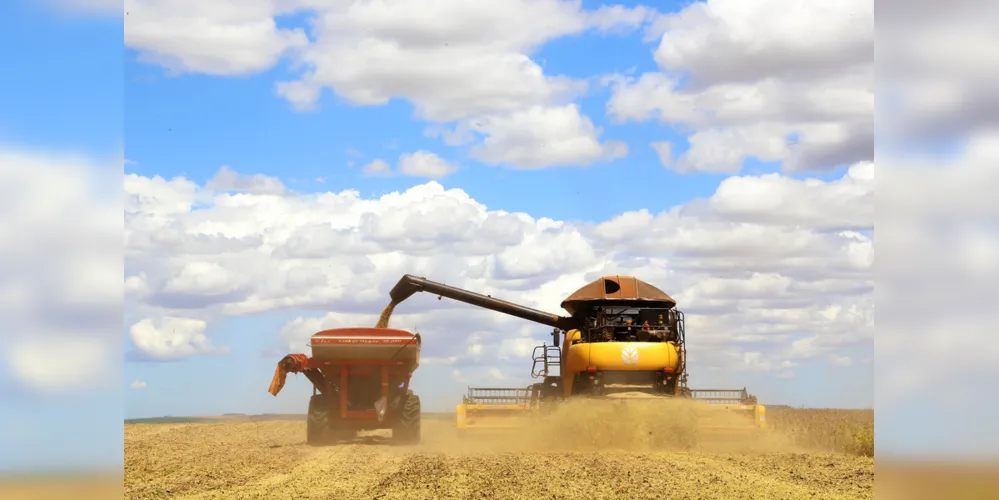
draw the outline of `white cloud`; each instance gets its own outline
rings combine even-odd
[[[874,223],[874,164],[863,162],[852,166],[843,178],[826,183],[815,179],[799,180],[774,174],[759,176],[729,177],[720,184],[710,202],[711,211],[731,219],[756,222],[779,221],[785,224],[798,224],[818,229],[843,229],[872,230]]]
[[[508,112],[570,98],[582,90],[584,85],[569,78],[546,75],[528,55],[549,40],[595,28],[605,31],[640,26],[651,12],[646,9],[603,9],[592,12],[582,10],[577,2],[553,0],[532,1],[520,0],[471,6],[461,1],[354,2],[319,6],[314,41],[297,58],[311,68],[298,81],[298,85],[314,88],[331,87],[340,96],[355,104],[368,105],[384,104],[392,97],[402,97],[414,103],[418,115],[429,120],[447,122],[478,115]]]
[[[393,170],[391,166],[383,160],[377,159],[363,166],[362,171],[366,176],[379,177],[389,177],[397,175],[401,175],[431,179],[440,179],[458,170],[457,166],[441,158],[431,151],[420,150],[415,152],[402,154],[398,161],[397,169]]]
[[[672,144],[667,141],[657,141],[650,143],[650,145],[656,153],[662,165],[668,168],[672,168],[675,163],[675,158],[673,151]]]
[[[458,167],[442,159],[434,153],[423,150],[415,152],[401,155],[398,165],[398,169],[401,174],[411,176],[422,177],[430,179],[440,179],[456,171]]]
[[[606,162],[626,156],[628,151],[627,145],[620,141],[599,142],[600,132],[589,119],[581,114],[577,105],[570,104],[560,107],[534,107],[507,115],[497,115],[475,119],[470,128],[487,136],[480,145],[473,148],[472,156],[484,162],[494,164],[504,164],[523,169],[532,169],[570,165],[587,165],[597,162]]]
[[[204,320],[175,317],[164,317],[157,320],[146,318],[130,326],[130,339],[137,350],[142,354],[152,359],[159,360],[166,360],[177,359],[196,355],[220,353],[227,352],[226,348],[215,348],[205,333],[207,324]]]
[[[148,202],[156,217],[136,212],[127,219],[129,242],[146,242],[169,226],[174,246],[165,254],[160,246],[128,246],[129,288],[143,291],[134,297],[144,317],[177,316],[212,318],[289,308],[338,312],[293,320],[284,327],[282,337],[293,352],[307,352],[307,338],[316,331],[336,326],[373,325],[392,285],[404,274],[411,273],[558,313],[560,299],[601,274],[633,274],[668,289],[686,310],[691,361],[699,367],[739,367],[750,370],[786,372],[802,361],[873,342],[873,241],[859,231],[870,226],[871,207],[852,207],[850,213],[836,213],[850,203],[872,205],[870,177],[853,170],[837,181],[793,180],[776,175],[732,179],[780,196],[780,209],[757,206],[726,185],[711,197],[660,213],[629,212],[596,224],[578,224],[489,209],[458,189],[447,190],[435,181],[367,200],[354,191],[277,196],[248,193],[217,193],[203,200],[197,210],[175,211],[183,203]],[[514,369],[549,332],[544,327],[449,301],[419,295],[397,308],[392,325],[424,332],[426,358],[459,367]],[[177,356],[211,351],[204,321],[191,319],[178,340],[168,344],[166,328],[145,321],[146,351]],[[186,182],[139,182],[134,179],[126,187],[130,200],[182,200],[203,198],[204,187],[192,192]],[[161,191],[170,185],[179,193],[171,197]]]
[[[130,388],[134,390],[141,390],[147,388],[147,384],[144,380],[136,379],[130,384]]]
[[[233,4],[225,2],[205,2],[197,0],[124,0],[124,10],[129,13],[125,17],[124,39],[127,46],[139,52],[139,60],[163,66],[176,73],[194,72],[215,75],[244,75],[262,71],[272,67],[289,49],[304,48],[309,40],[302,29],[278,29],[274,16],[291,11],[279,7],[290,2],[266,0],[248,0]]]
[[[168,293],[187,294],[207,296],[226,294],[236,291],[238,287],[238,276],[228,269],[217,263],[201,261],[191,261],[184,264],[176,275],[168,280],[163,287],[163,291]]]
[[[689,149],[667,165],[677,171],[738,172],[746,158],[782,162],[785,170],[825,169],[873,159],[873,49],[874,45],[873,4],[865,0],[818,4],[802,0],[745,2],[734,0],[710,0],[691,4],[678,13],[661,16],[655,23],[664,33],[654,58],[661,72],[611,79],[613,95],[606,108],[616,120],[646,120],[653,118],[691,130]]]
[[[252,175],[241,175],[228,166],[222,166],[215,176],[206,183],[205,187],[210,190],[246,192],[260,194],[275,194],[280,195],[286,193],[286,189],[283,183],[278,179],[260,174]]]
[[[588,90],[588,80],[548,74],[530,56],[550,40],[591,30],[606,34],[631,32],[658,19],[658,12],[645,7],[605,6],[591,11],[572,0],[513,0],[472,6],[461,0],[417,0],[377,2],[331,2],[323,0],[251,0],[236,7],[188,0],[127,0],[125,45],[138,51],[140,60],[180,72],[195,72],[216,75],[239,75],[266,70],[287,54],[299,75],[294,79],[275,83],[275,92],[301,111],[317,111],[323,89],[332,89],[338,97],[354,105],[377,106],[399,97],[412,103],[418,118],[437,123],[457,123],[458,129],[475,129],[488,138],[474,150],[484,161],[522,168],[589,164],[623,157],[628,150],[622,141],[598,142],[599,131],[570,103]],[[301,29],[278,29],[275,15],[303,13],[311,20],[310,40]]]
[[[172,213],[181,213],[190,210],[195,201],[194,196],[198,186],[192,182],[182,178],[175,178],[168,181],[159,176],[149,177],[144,177],[133,174],[129,174],[124,177],[125,196],[124,205],[126,214],[140,212],[149,215],[168,215]]]
[[[389,176],[393,174],[391,166],[383,160],[379,159],[376,159],[362,167],[362,173],[368,176]]]

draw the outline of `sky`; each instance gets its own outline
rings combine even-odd
[[[32,233],[4,257],[13,285],[2,289],[9,332],[0,386],[12,404],[1,416],[19,429],[3,438],[30,442],[74,411],[89,433],[73,434],[76,453],[36,453],[28,459],[0,451],[0,464],[78,464],[99,455],[121,463],[121,421],[102,418],[304,412],[311,389],[305,377],[293,375],[278,398],[265,392],[277,362],[287,353],[308,353],[308,336],[325,328],[374,325],[393,284],[407,272],[556,313],[562,298],[601,275],[635,275],[673,295],[686,315],[691,388],[746,388],[765,404],[869,409],[885,389],[912,398],[935,378],[900,367],[875,380],[874,279],[874,28],[871,2],[736,1],[601,4],[554,0],[496,2],[414,1],[245,0],[236,8],[224,2],[167,0],[96,0],[4,3],[0,37],[9,73],[24,76],[0,80],[0,152],[15,222]],[[419,294],[397,308],[391,326],[419,331],[426,342],[412,385],[430,411],[451,411],[468,386],[527,386],[532,348],[549,337],[547,327]],[[964,181],[975,186],[994,136],[977,135],[982,121],[943,84],[908,90],[928,105],[905,117],[902,141],[983,137],[933,160],[969,165]],[[910,189],[885,191],[896,207],[916,207],[944,185],[925,175]],[[908,356],[932,356],[941,347],[884,336]],[[959,379],[988,364],[993,351],[967,349],[974,362],[952,368]],[[955,74],[984,77],[976,65],[945,58]],[[988,100],[989,84],[961,88]],[[915,72],[914,55],[897,68],[899,75]],[[44,369],[46,359],[62,355],[58,368]],[[886,441],[906,450],[898,431]]]
[[[762,31],[735,4],[642,6],[546,1],[485,6],[465,2],[403,3],[255,2],[237,10],[209,3],[125,2],[124,122],[125,131],[125,416],[132,417],[302,411],[312,387],[299,375],[277,399],[262,392],[282,354],[307,351],[308,335],[327,327],[373,324],[393,283],[407,272],[558,312],[560,299],[599,275],[635,274],[676,295],[688,318],[692,386],[748,388],[767,403],[872,408],[873,344],[873,142],[862,131],[872,129],[871,59],[858,52],[872,37],[871,25],[849,23],[852,16],[870,14],[862,3],[846,3],[816,36],[839,45],[784,54],[779,36],[761,40],[760,54],[740,54],[738,34],[725,30],[725,21]],[[546,338],[547,328],[456,303],[418,296],[398,308],[392,325],[419,330],[427,341],[412,385],[430,410],[451,411],[468,385],[528,385],[531,349]],[[799,8],[802,24],[825,25],[820,12]],[[831,67],[795,69],[796,62],[825,56]],[[843,102],[834,108],[820,99],[824,91]]]

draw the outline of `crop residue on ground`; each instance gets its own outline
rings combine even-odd
[[[739,445],[716,448],[676,437],[699,416],[688,413],[686,424],[681,417],[686,408],[675,408],[671,424],[624,427],[612,425],[612,417],[625,415],[637,422],[648,409],[630,401],[612,411],[601,408],[564,408],[517,437],[497,440],[458,437],[452,420],[424,419],[422,444],[414,446],[392,446],[385,431],[365,432],[354,442],[322,447],[306,446],[304,421],[278,421],[175,424],[130,424],[125,427],[125,497],[132,499],[159,498],[210,499],[235,498],[399,498],[799,498],[873,498],[874,458],[835,448],[840,430],[802,430],[810,419],[838,429],[845,428],[843,416],[834,410],[815,414],[773,413],[773,425],[795,430],[790,437],[771,441],[744,438]]]

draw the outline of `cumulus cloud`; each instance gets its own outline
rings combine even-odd
[[[814,179],[800,180],[773,174],[758,176],[730,177],[721,182],[710,202],[710,211],[733,220],[757,222],[777,221],[784,224],[797,224],[818,229],[872,230],[874,222],[874,165],[868,161],[852,165],[844,177],[831,182],[824,182]]]
[[[873,53],[874,42],[873,3],[863,0],[824,3],[771,0],[747,3],[735,0],[711,0],[690,4],[679,12],[659,17],[656,24],[664,33],[653,58],[661,71],[610,79],[613,93],[606,110],[616,121],[657,119],[690,132],[689,149],[675,158],[662,156],[662,141],[657,148],[664,165],[681,172],[738,172],[747,158],[781,162],[786,171],[828,169],[873,159],[874,104]]]
[[[147,384],[144,380],[136,379],[130,384],[130,388],[134,390],[141,390],[147,388]]]
[[[287,55],[298,74],[296,78],[276,83],[276,93],[300,111],[317,111],[323,89],[331,89],[338,97],[355,105],[378,106],[398,97],[413,103],[417,117],[437,124],[454,123],[460,135],[487,138],[475,148],[476,156],[484,161],[522,168],[589,164],[623,157],[628,150],[621,141],[598,142],[599,131],[571,102],[589,90],[588,80],[548,74],[530,56],[550,40],[590,31],[607,34],[632,32],[658,19],[658,12],[646,7],[605,6],[589,11],[573,0],[516,0],[472,6],[461,0],[434,1],[332,2],[321,0],[251,0],[236,7],[187,0],[127,0],[126,45],[139,53],[140,60],[179,72],[237,75],[263,71]],[[311,20],[309,37],[300,29],[281,29],[274,20],[278,15],[302,13]],[[440,178],[440,165],[431,171],[439,177],[419,173],[427,178]]]
[[[391,166],[383,160],[379,159],[376,159],[362,167],[362,173],[368,176],[389,176],[393,174],[393,171]]]
[[[384,104],[394,97],[402,97],[412,102],[420,116],[430,120],[446,122],[479,115],[507,112],[570,98],[584,89],[586,85],[565,77],[545,75],[541,67],[528,56],[547,41],[591,29],[608,31],[640,27],[653,12],[645,8],[606,8],[593,11],[583,10],[578,2],[554,0],[532,1],[516,0],[475,6],[459,1],[354,2],[316,5],[315,41],[296,57],[310,68],[297,82],[299,86],[333,88],[338,95],[355,104],[368,105]]]
[[[432,179],[440,179],[458,171],[458,166],[443,159],[434,153],[426,150],[420,150],[412,153],[404,153],[399,157],[397,168],[393,170],[391,166],[383,160],[377,159],[363,166],[362,171],[366,176],[377,177],[388,177],[399,175]]]
[[[237,172],[228,166],[222,166],[215,176],[206,183],[205,187],[211,190],[247,192],[261,194],[282,194],[286,193],[286,189],[283,183],[278,179],[260,174],[252,175],[242,175]]]
[[[457,167],[441,158],[432,152],[421,150],[414,153],[404,154],[400,157],[398,167],[399,172],[404,175],[428,178],[431,179],[440,179],[456,171]]]
[[[129,13],[125,18],[124,36],[125,44],[138,52],[140,60],[165,67],[175,73],[201,73],[213,75],[244,75],[259,72],[270,68],[291,49],[305,47],[309,40],[302,29],[278,29],[274,16],[291,12],[285,5],[294,3],[269,0],[250,0],[236,4],[224,2],[204,2],[196,0],[124,0],[124,10]]]
[[[484,162],[494,164],[504,164],[523,169],[534,169],[554,166],[577,165],[587,165],[597,162],[606,162],[626,156],[628,152],[627,144],[614,140],[601,143],[599,139],[600,132],[589,119],[582,115],[577,105],[569,104],[561,107],[534,107],[507,115],[501,115],[476,119],[470,128],[487,136],[482,143],[473,149],[472,156]]]
[[[140,320],[132,328],[133,341],[142,340],[142,351],[164,358],[213,352],[204,319],[285,309],[335,311],[291,320],[282,331],[281,343],[295,352],[305,352],[308,337],[317,330],[341,326],[374,325],[394,282],[407,272],[558,313],[561,299],[601,274],[635,274],[670,291],[686,310],[691,359],[703,366],[727,367],[775,374],[786,372],[803,361],[873,342],[873,240],[865,234],[872,226],[873,164],[861,164],[835,180],[796,180],[777,175],[737,177],[730,181],[754,187],[765,207],[740,196],[740,187],[723,184],[713,196],[659,213],[635,210],[598,223],[573,223],[489,209],[459,189],[446,189],[434,181],[367,200],[355,191],[276,195],[211,192],[182,180],[131,179],[126,185],[126,197],[148,206],[153,213],[131,212],[126,219],[126,283],[147,318],[180,316],[173,325]],[[397,309],[391,324],[425,333],[425,356],[470,375],[475,367],[520,367],[529,350],[546,338],[547,328],[455,302],[417,295]],[[168,254],[143,243],[170,227],[173,246]]]
[[[164,317],[155,320],[147,318],[132,325],[129,330],[132,343],[141,355],[150,359],[163,361],[183,358],[196,355],[220,353],[226,352],[227,348],[215,348],[205,334],[207,324],[204,320],[188,318],[172,317]]]

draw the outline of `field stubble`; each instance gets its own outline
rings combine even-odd
[[[694,408],[678,405],[666,412],[637,402],[619,402],[614,405],[570,405],[517,432],[498,438],[460,439],[451,420],[424,419],[422,444],[414,446],[392,446],[385,431],[363,432],[356,441],[317,448],[304,444],[304,422],[287,421],[177,424],[130,424],[125,427],[125,498],[174,498],[197,499],[240,498],[663,498],[873,498],[874,463],[855,442],[868,420],[873,424],[873,412],[854,413],[840,410],[776,410],[769,416],[775,431],[764,438],[745,433],[723,437],[696,432],[707,419]],[[723,424],[726,417],[712,414],[710,423]]]

